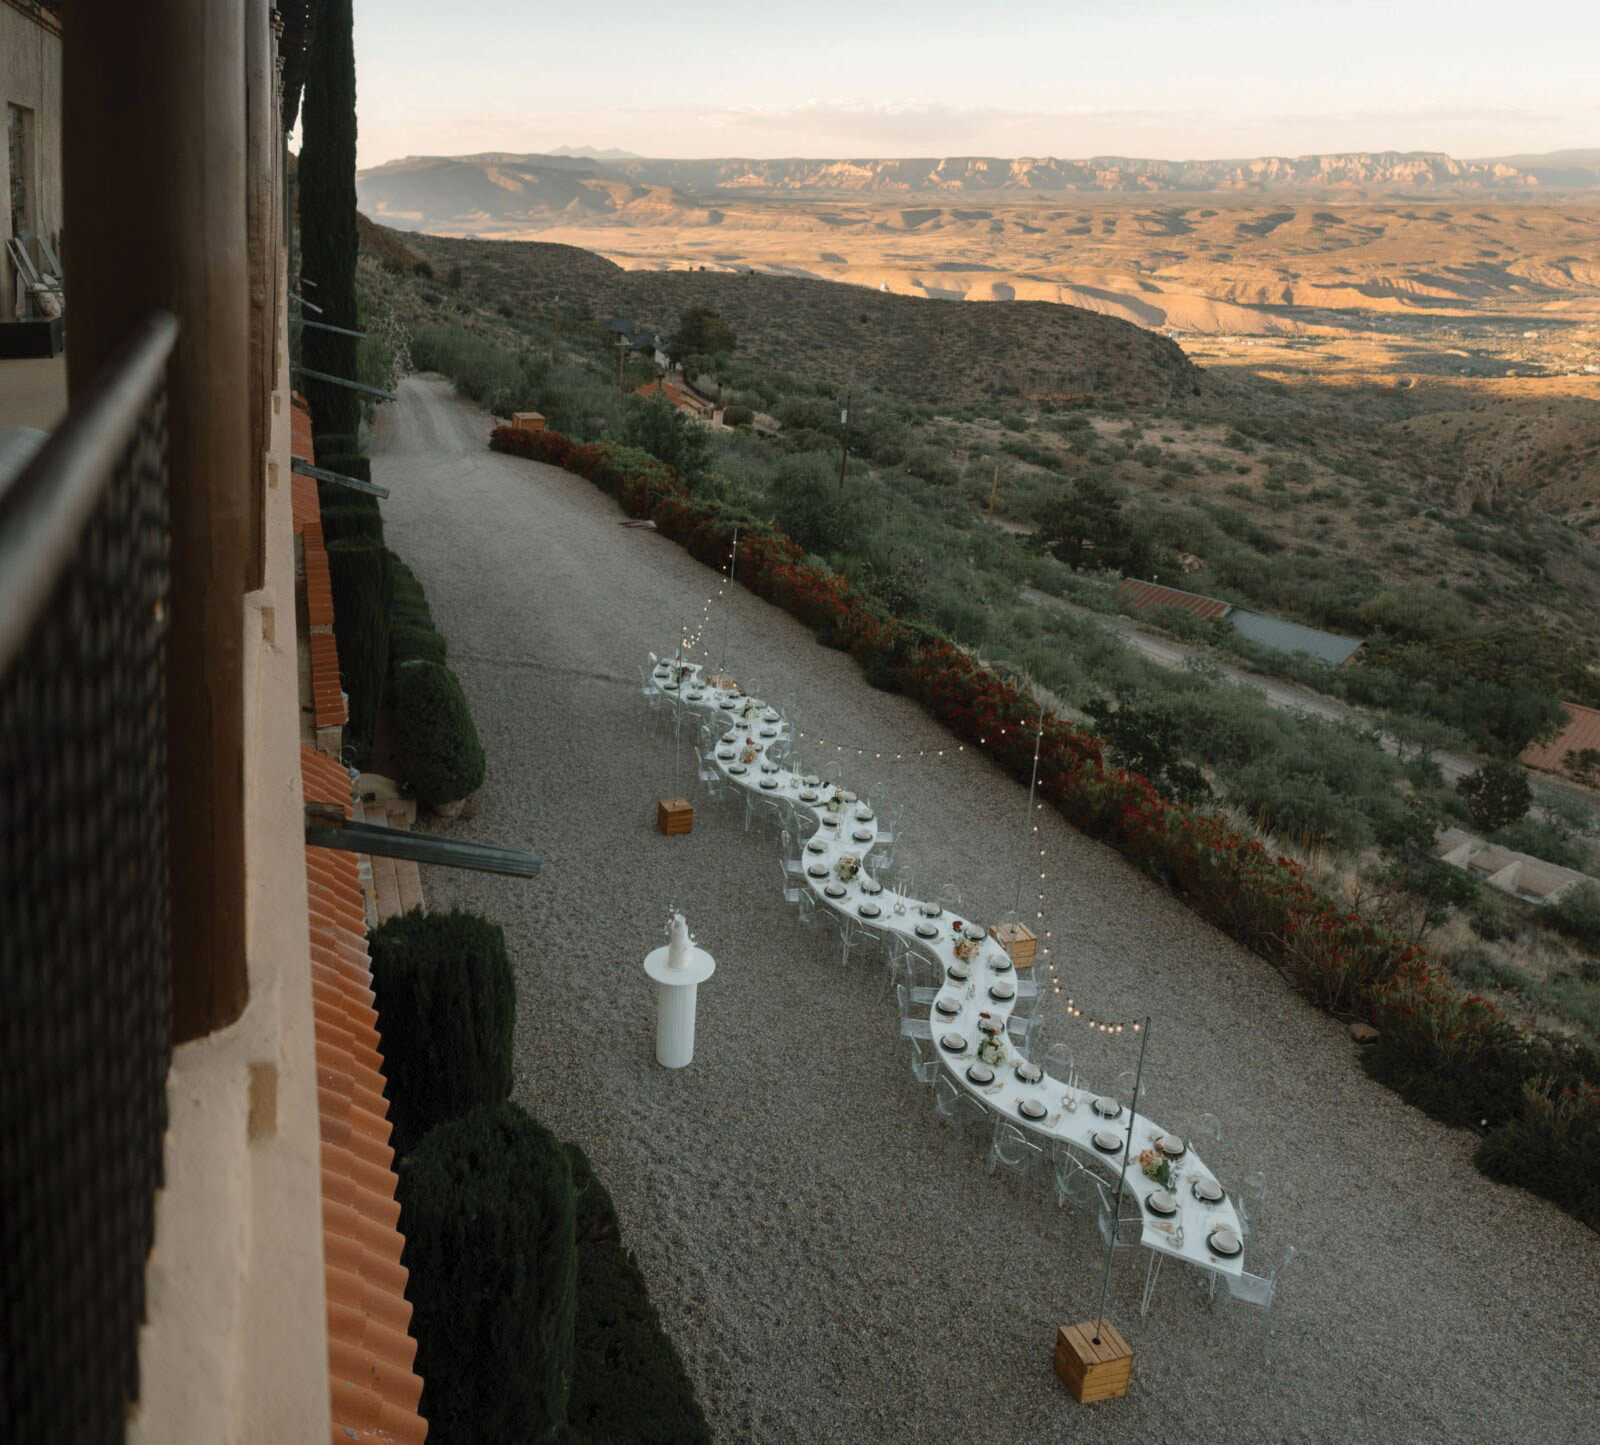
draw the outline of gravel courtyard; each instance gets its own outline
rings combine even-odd
[[[435,827],[540,853],[544,872],[531,883],[434,869],[423,880],[430,904],[477,907],[505,925],[520,985],[515,1096],[558,1132],[584,1145],[615,1196],[628,1234],[721,1441],[961,1441],[978,1439],[1553,1440],[1593,1438],[1600,1399],[1600,1239],[1549,1205],[1476,1174],[1470,1135],[1438,1126],[1365,1077],[1342,1028],[1294,995],[1270,967],[1209,927],[1107,850],[1045,813],[1047,910],[1066,984],[1091,1013],[1154,1017],[1147,1071],[1150,1113],[1180,1130],[1206,1108],[1222,1119],[1224,1143],[1208,1160],[1228,1186],[1258,1168],[1270,1183],[1266,1220],[1245,1267],[1262,1273],[1293,1243],[1271,1340],[1257,1311],[1220,1298],[1213,1309],[1196,1280],[1169,1266],[1147,1321],[1137,1316],[1143,1259],[1117,1258],[1108,1313],[1136,1350],[1133,1390],[1121,1401],[1077,1407],[1051,1369],[1054,1326],[1092,1315],[1102,1259],[1093,1219],[983,1175],[977,1147],[955,1149],[921,1097],[905,1098],[893,1007],[874,973],[856,988],[782,903],[772,834],[743,831],[735,808],[704,807],[689,838],[666,840],[653,829],[655,802],[672,784],[672,750],[639,699],[639,664],[698,623],[717,578],[578,477],[486,450],[491,421],[424,376],[379,413],[372,474],[392,491],[384,510],[388,540],[421,578],[482,732],[489,772],[474,818]],[[956,754],[914,763],[846,762],[847,783],[877,801],[885,788],[906,807],[900,849],[927,892],[954,881],[970,914],[986,922],[1010,903],[1024,793],[980,757]],[[728,615],[728,669],[779,706],[798,706],[800,729],[873,747],[943,748],[949,736],[908,701],[871,690],[852,663],[775,609],[735,588]],[[640,968],[674,903],[719,966],[701,990],[695,1064],[674,1075],[653,1064],[653,998]],[[1136,1041],[1093,1037],[1047,997],[1049,1038],[1068,1041],[1087,1080],[1105,1087],[1134,1062]]]

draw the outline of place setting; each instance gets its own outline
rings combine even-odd
[[[959,1000],[948,997],[940,997],[935,1004],[935,1009],[943,1017],[957,1017],[962,1013],[963,1005]]]

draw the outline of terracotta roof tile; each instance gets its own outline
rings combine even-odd
[[[421,1445],[428,1427],[417,1411],[423,1383],[414,1371],[415,1345],[408,1332],[412,1312],[405,1298],[406,1278],[382,1070],[381,1044],[365,940],[365,906],[355,854],[308,847],[307,863],[323,1209],[333,1442],[366,1440]],[[335,759],[302,747],[302,780],[307,802],[338,804],[349,817],[352,805],[352,776]]]
[[[1224,601],[1161,585],[1128,578],[1123,581],[1116,590],[1115,597],[1140,611],[1160,607],[1170,607],[1188,612],[1201,619],[1219,618],[1228,612],[1232,604]]]
[[[1568,702],[1564,704],[1569,719],[1565,728],[1550,741],[1529,747],[1522,755],[1522,761],[1529,767],[1550,771],[1564,771],[1569,755],[1591,748],[1600,750],[1600,710]]]

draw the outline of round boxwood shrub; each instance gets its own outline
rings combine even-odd
[[[390,634],[390,651],[391,667],[397,669],[411,663],[422,661],[440,664],[446,662],[447,648],[444,636],[431,628],[401,621],[397,615]]]
[[[382,516],[373,499],[374,504],[370,506],[344,504],[322,508],[321,516],[324,539],[328,542],[351,539],[382,543],[384,538]],[[352,499],[359,494],[347,493]]]
[[[433,807],[466,798],[482,784],[485,772],[484,754],[463,692],[455,675],[439,663],[419,662],[396,671],[394,691],[394,719],[396,738],[408,781],[417,796]]]
[[[517,1106],[504,1101],[435,1128],[400,1164],[397,1192],[417,1350],[416,1369],[424,1382],[421,1410],[429,1425],[429,1441],[444,1445],[553,1440],[565,1429],[572,1374],[576,1277],[573,1182],[564,1145]]]
[[[566,1144],[577,1198],[575,1229],[578,1247],[578,1294],[574,1334],[573,1378],[567,1416],[572,1442],[628,1441],[646,1445],[684,1445],[711,1440],[709,1428],[677,1349],[665,1332],[633,1254],[622,1245],[614,1204],[579,1146]]]
[[[511,1088],[515,985],[501,926],[466,911],[426,912],[419,909],[387,920],[370,934],[371,964],[396,1148],[403,1153],[436,1125],[506,1098]]]

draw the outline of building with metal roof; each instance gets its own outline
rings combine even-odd
[[[1304,654],[1335,667],[1342,665],[1363,645],[1363,640],[1340,635],[1231,606],[1225,620],[1243,636],[1260,646],[1288,654]]]

